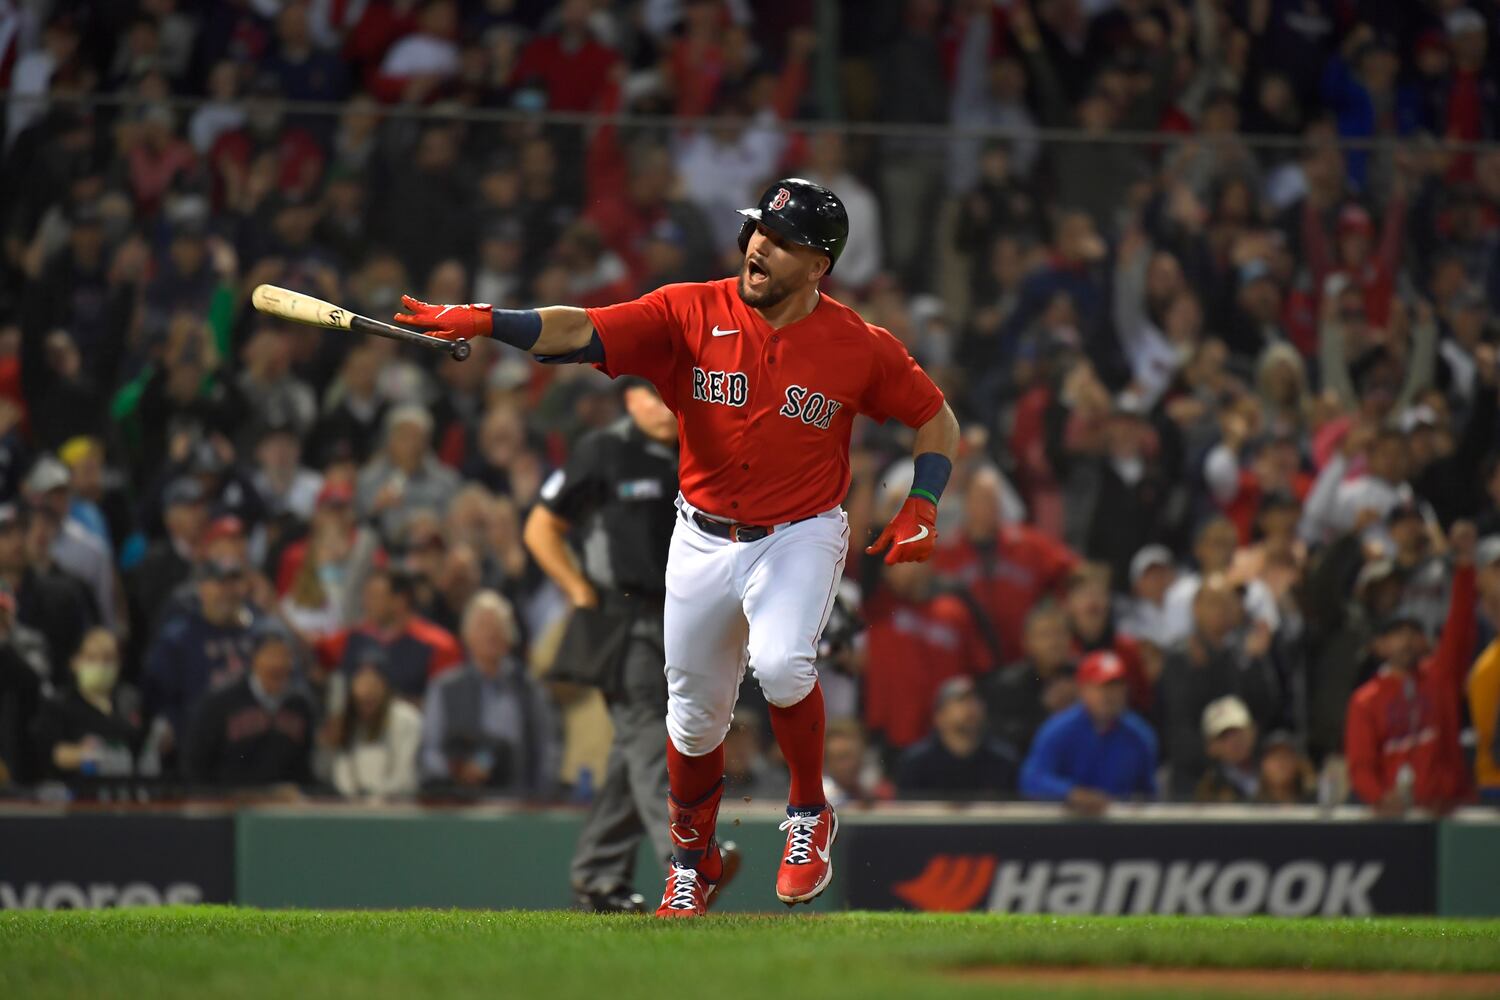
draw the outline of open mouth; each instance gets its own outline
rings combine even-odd
[[[769,277],[768,273],[762,266],[752,259],[747,260],[747,277],[750,284],[755,285],[765,282]]]

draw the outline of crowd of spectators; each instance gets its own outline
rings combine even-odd
[[[829,707],[828,788],[835,801],[1033,797],[1096,813],[1114,799],[1366,803],[1388,813],[1500,796],[1500,506],[1495,309],[1500,297],[1500,82],[1493,58],[1500,8],[1481,0],[1359,4],[1328,0],[84,0],[0,4],[0,733],[0,787],[102,790],[121,780],[203,792],[289,785],[350,796],[587,796],[603,752],[599,699],[545,679],[568,603],[530,561],[519,525],[577,436],[619,415],[607,382],[590,368],[542,367],[481,341],[467,363],[274,321],[248,308],[249,289],[268,281],[385,317],[406,291],[430,301],[593,305],[736,270],[738,215],[776,175],[798,174],[832,186],[849,207],[852,239],[827,290],[896,334],[939,383],[965,425],[963,451],[939,514],[940,552],[928,565],[852,561],[822,669]],[[852,540],[884,522],[911,477],[901,428],[860,423],[853,443]],[[735,793],[776,798],[785,780],[750,690],[726,752]]]

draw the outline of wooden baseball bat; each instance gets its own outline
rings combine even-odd
[[[296,323],[373,335],[448,352],[455,361],[463,361],[470,355],[471,347],[468,341],[462,338],[450,341],[369,318],[309,295],[269,284],[261,284],[252,291],[252,304],[257,311]]]

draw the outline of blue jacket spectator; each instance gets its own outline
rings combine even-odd
[[[1147,722],[1128,708],[1124,662],[1111,651],[1098,651],[1084,658],[1076,672],[1081,702],[1054,715],[1040,728],[1021,771],[1020,789],[1027,798],[1066,802],[1084,812],[1100,812],[1110,799],[1156,796],[1157,741]]]

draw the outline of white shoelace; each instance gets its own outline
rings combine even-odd
[[[794,865],[808,864],[811,860],[812,838],[821,817],[821,813],[807,815],[792,815],[778,827],[782,831],[791,831],[787,857],[787,862]]]
[[[697,888],[698,870],[688,867],[675,867],[673,874],[672,890],[667,902],[668,909],[687,910],[697,909]]]

